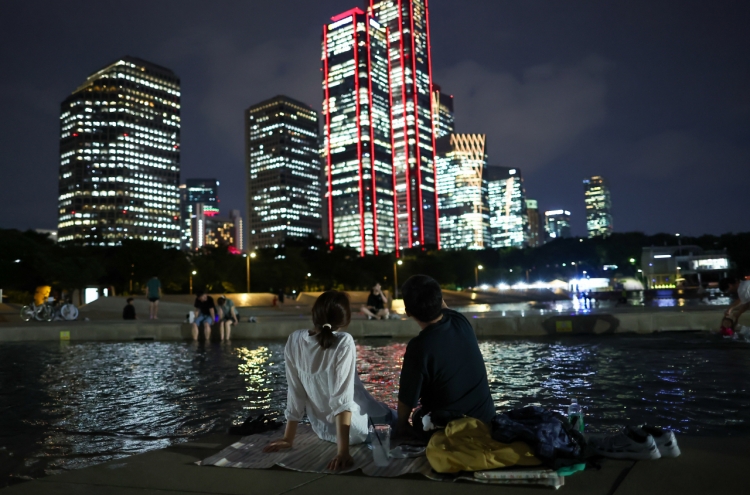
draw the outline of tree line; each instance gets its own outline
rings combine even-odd
[[[146,281],[153,276],[160,277],[165,293],[189,293],[191,279],[194,290],[229,293],[246,291],[246,258],[222,248],[207,247],[193,254],[162,247],[159,243],[127,239],[119,246],[108,247],[86,246],[61,246],[38,232],[0,229],[0,286],[12,302],[27,302],[38,285],[51,285],[54,289],[71,291],[89,286],[112,287],[117,295],[142,294]],[[588,276],[637,276],[642,247],[684,244],[695,244],[707,250],[725,250],[734,264],[734,271],[740,275],[750,274],[750,233],[725,234],[720,236],[680,237],[668,234],[647,235],[635,232],[614,234],[606,238],[573,238],[557,239],[536,248],[514,248],[450,251],[431,248],[406,250],[401,254],[397,277],[400,283],[413,274],[422,273],[435,277],[445,288],[458,289],[473,286],[478,273],[480,284],[530,282],[572,278],[586,271]],[[250,266],[252,292],[310,291],[331,289],[365,290],[378,281],[387,289],[393,289],[395,256],[391,254],[361,257],[355,249],[339,247],[330,250],[323,240],[310,239],[303,242],[289,242],[283,247],[257,250]],[[603,271],[603,265],[617,265],[615,270]]]

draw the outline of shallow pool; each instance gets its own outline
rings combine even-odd
[[[0,487],[20,479],[83,467],[119,457],[160,448],[213,431],[223,431],[234,422],[261,411],[280,415],[286,398],[282,342],[237,342],[205,346],[187,343],[21,343],[0,345]],[[511,408],[536,403],[562,412],[574,396],[585,406],[587,427],[596,432],[647,421],[691,435],[750,435],[750,345],[716,339],[704,333],[666,335],[508,339],[481,341],[497,409]],[[392,404],[396,400],[398,373],[406,342],[366,339],[359,342],[359,372],[375,396]]]

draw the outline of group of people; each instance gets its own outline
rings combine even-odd
[[[313,430],[320,438],[337,444],[337,455],[329,462],[328,469],[335,470],[346,468],[354,463],[348,449],[350,445],[364,442],[368,435],[368,423],[391,424],[396,438],[413,438],[426,441],[431,433],[423,428],[423,418],[428,415],[468,416],[489,423],[495,414],[484,361],[472,326],[464,316],[446,306],[439,283],[426,275],[414,275],[403,284],[402,291],[406,314],[418,324],[422,331],[407,344],[400,376],[397,410],[390,409],[387,405],[374,399],[363,386],[356,369],[356,348],[352,336],[344,331],[352,318],[348,295],[338,291],[325,291],[315,302],[312,309],[313,328],[295,331],[289,338],[284,351],[288,392],[285,414],[287,421],[284,437],[265,446],[266,453],[292,447],[299,422],[306,413]]]
[[[196,296],[192,321],[192,337],[194,341],[198,340],[200,327],[203,327],[205,340],[210,342],[211,334],[211,328],[214,322],[218,321],[220,341],[230,340],[232,325],[236,325],[239,321],[237,310],[233,302],[225,296],[220,296],[214,304],[214,298],[203,291],[199,291]]]
[[[162,295],[161,281],[155,275],[146,282],[145,287],[146,296],[149,302],[149,319],[158,319],[159,302]],[[126,305],[123,309],[123,319],[128,320],[136,320],[137,318],[133,296],[126,299]]]

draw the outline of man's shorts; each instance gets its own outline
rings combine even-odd
[[[160,298],[158,297],[148,297],[148,300],[153,303],[159,301]]]
[[[199,326],[203,325],[204,323],[208,323],[209,325],[213,323],[213,320],[210,315],[206,315],[202,314],[195,318],[194,323]]]

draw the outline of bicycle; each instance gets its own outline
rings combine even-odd
[[[33,319],[39,321],[71,321],[77,319],[79,313],[77,308],[72,303],[68,302],[61,304],[52,297],[50,297],[41,305],[37,305],[33,302],[29,305],[23,306],[21,310],[21,318],[25,321],[30,321]]]

